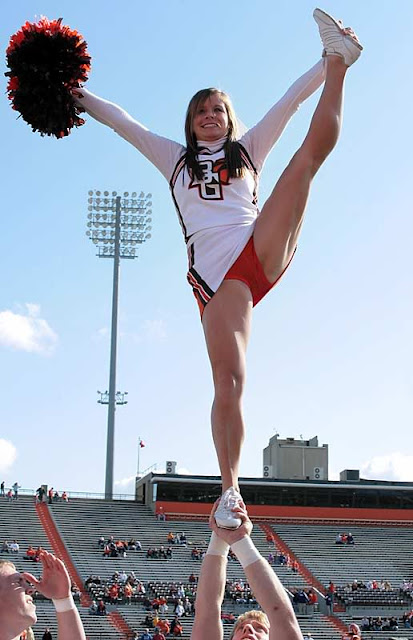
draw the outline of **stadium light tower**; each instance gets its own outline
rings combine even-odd
[[[116,392],[117,327],[119,276],[120,258],[131,259],[137,258],[137,245],[142,244],[151,238],[151,194],[124,192],[122,197],[115,191],[110,192],[97,190],[88,192],[88,218],[86,235],[97,246],[99,258],[114,258],[112,302],[112,313],[109,388],[107,402],[100,402],[108,405],[107,441],[105,487],[105,499],[113,499],[114,442],[115,416],[116,404],[126,404],[118,401],[120,392]]]

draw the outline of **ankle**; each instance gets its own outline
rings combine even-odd
[[[332,73],[330,72],[345,74],[349,67],[346,64],[343,57],[339,54],[332,53],[332,54],[325,54],[326,73]]]

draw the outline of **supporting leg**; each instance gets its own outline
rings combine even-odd
[[[238,478],[241,449],[245,433],[241,402],[245,379],[245,358],[250,329],[252,298],[249,288],[243,283],[235,280],[225,280],[203,312],[203,325],[207,347],[212,369],[215,392],[211,415],[212,431],[221,473],[223,492],[231,486],[238,490]]]

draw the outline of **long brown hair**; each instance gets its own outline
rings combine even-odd
[[[238,130],[237,118],[229,96],[224,92],[216,88],[208,88],[198,91],[191,99],[187,109],[185,121],[186,153],[186,165],[191,176],[195,176],[199,180],[203,180],[203,172],[198,160],[198,146],[196,137],[193,131],[193,119],[200,105],[213,95],[217,95],[223,102],[226,108],[228,119],[228,129],[227,138],[224,144],[225,159],[229,177],[234,178],[244,177],[246,165],[241,154],[241,145],[237,142]]]

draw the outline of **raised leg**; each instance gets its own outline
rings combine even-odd
[[[335,146],[339,135],[341,124],[342,101],[344,78],[348,68],[341,57],[329,54],[326,58],[326,79],[324,88],[311,122],[307,136],[276,184],[272,193],[264,205],[255,227],[254,236],[255,250],[269,281],[274,282],[281,274],[292,257],[302,225],[305,208],[312,180],[321,165]]]
[[[209,358],[211,363],[215,392],[211,415],[212,432],[220,468],[223,492],[231,486],[238,490],[238,477],[241,449],[245,433],[241,402],[245,379],[245,359],[251,323],[252,297],[249,289],[243,282],[232,280],[225,280],[206,307],[203,316],[203,325]]]

